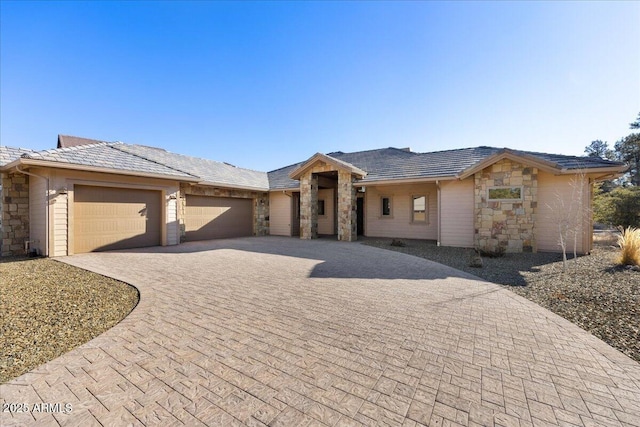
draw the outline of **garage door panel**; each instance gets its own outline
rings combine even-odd
[[[104,187],[74,186],[74,252],[79,253],[95,251],[121,249],[161,245],[161,197],[158,191]]]
[[[253,235],[253,222],[252,199],[247,199],[187,195],[186,201],[185,224],[186,240],[190,241],[237,237],[249,236]]]

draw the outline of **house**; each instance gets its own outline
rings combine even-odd
[[[0,171],[2,175],[2,255],[8,255],[29,250],[53,257],[91,251],[174,244],[192,240],[268,234],[312,239],[322,235],[335,235],[338,240],[353,241],[359,236],[430,239],[443,246],[478,247],[492,251],[500,247],[510,252],[558,251],[559,224],[576,233],[577,251],[584,254],[591,250],[591,191],[593,182],[618,176],[626,169],[625,165],[597,158],[557,155],[488,147],[479,147],[418,154],[408,149],[389,148],[349,153],[317,153],[305,161],[266,173],[240,168],[220,162],[176,154],[154,147],[59,136],[57,149],[41,151],[0,147]]]
[[[240,168],[219,162],[176,154],[152,147],[60,136],[57,149],[37,151],[0,147],[0,171],[2,175],[2,255],[17,254],[29,250],[48,256],[60,256],[93,251],[161,245],[174,245],[184,241],[268,234],[268,180],[265,173]]]

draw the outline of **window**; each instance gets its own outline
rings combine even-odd
[[[325,214],[325,201],[323,200],[318,200],[318,215],[320,216],[324,216]]]
[[[417,196],[412,196],[412,222],[427,222],[427,199],[425,195],[419,195]]]
[[[522,200],[522,187],[492,187],[488,189],[488,200],[491,201],[516,200]]]
[[[381,200],[381,212],[382,216],[391,216],[391,211],[392,213],[391,206],[391,198],[389,197],[382,197]]]

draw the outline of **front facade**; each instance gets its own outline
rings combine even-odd
[[[352,153],[318,153],[306,161],[267,173],[239,168],[219,162],[179,155],[157,148],[60,136],[57,149],[37,152],[0,146],[2,255],[33,253],[48,256],[62,256],[85,252],[176,244],[189,241],[246,236],[278,235],[312,239],[329,234],[342,241],[353,241],[362,236],[433,240],[442,245],[514,252],[558,251],[558,233],[569,233],[580,254],[591,250],[591,191],[593,182],[621,174],[625,165],[600,159],[532,153],[486,147],[430,153],[414,153],[409,150],[392,148]]]

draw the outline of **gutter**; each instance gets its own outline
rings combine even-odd
[[[47,167],[57,169],[70,169],[78,171],[94,172],[110,174],[144,177],[185,182],[198,182],[199,178],[195,176],[190,177],[175,175],[168,175],[156,173],[140,172],[83,165],[71,163],[55,162],[50,161],[24,158],[19,158],[1,168],[4,169],[16,168],[21,165]]]
[[[47,202],[45,212],[45,252],[44,256],[49,257],[50,223],[50,198],[50,181],[49,177],[39,175],[32,172],[28,172],[24,170],[20,169],[19,165],[16,165],[15,170],[20,173],[30,176],[41,178],[46,180],[46,191],[47,189],[46,198]],[[31,229],[31,205],[29,202],[29,224]],[[29,241],[31,241],[31,230],[29,230]],[[31,194],[31,190],[29,187],[29,194]]]

